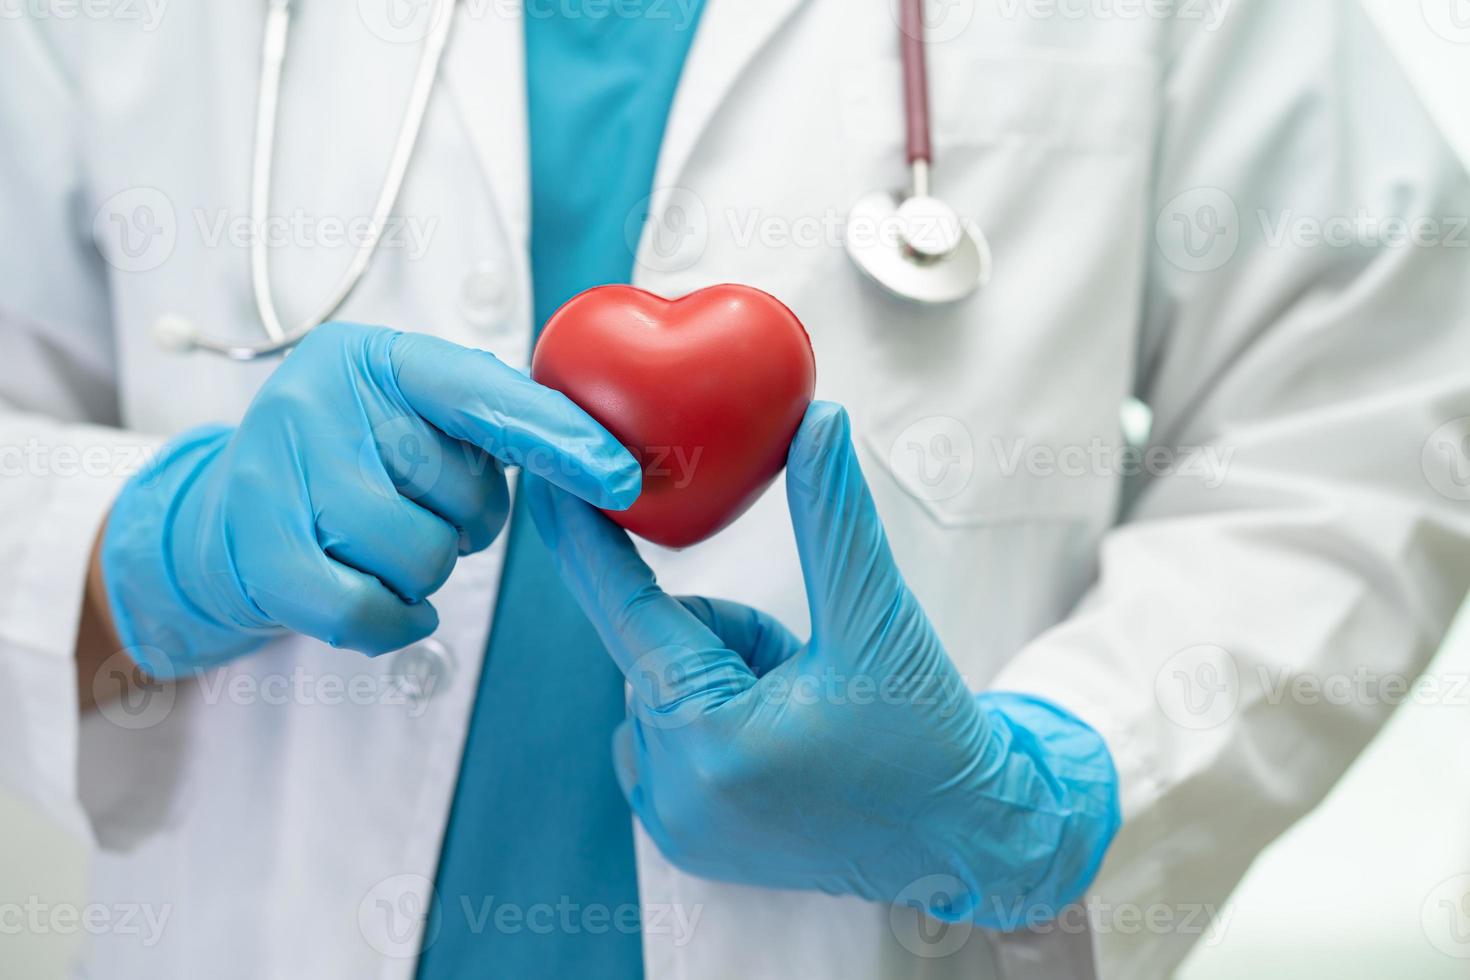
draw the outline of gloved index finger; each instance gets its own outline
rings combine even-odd
[[[795,536],[807,591],[814,636],[868,635],[892,626],[888,621],[905,586],[889,548],[886,535],[852,445],[848,415],[840,406],[829,402],[812,403],[789,449],[786,485]]]
[[[601,425],[561,393],[538,384],[485,351],[466,348],[423,334],[403,334],[394,339],[389,358],[395,382],[410,407],[425,420],[451,437],[476,446],[506,464],[515,465],[598,506],[618,510],[629,508],[641,491],[641,468],[636,458]]]
[[[532,516],[565,584],[596,629],[602,641],[632,687],[645,720],[668,728],[687,723],[695,715],[730,700],[757,683],[749,667],[688,609],[658,586],[654,576],[624,532],[587,505],[536,480],[529,480],[526,487]]]

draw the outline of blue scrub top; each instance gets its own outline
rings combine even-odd
[[[624,716],[623,678],[561,584],[520,498],[511,517],[507,563],[436,880],[434,905],[418,970],[420,980],[550,977],[635,978],[643,973],[630,813],[617,787],[611,760],[611,735]],[[555,0],[527,0],[525,19],[532,197],[531,257],[537,330],[564,301],[590,286],[630,281],[636,245],[628,219],[649,195],[670,106],[703,3],[578,4]]]

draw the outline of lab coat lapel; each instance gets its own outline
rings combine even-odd
[[[747,66],[773,38],[779,29],[807,0],[708,0],[677,91],[665,134],[655,185],[661,191],[677,185],[690,157],[711,120]],[[655,209],[660,198],[667,204],[668,194],[655,194]]]
[[[441,75],[492,191],[506,234],[515,248],[526,249],[529,241],[529,175],[524,42],[524,10],[518,0],[463,0],[456,4],[456,23],[445,54]]]

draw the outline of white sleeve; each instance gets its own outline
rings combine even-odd
[[[1020,652],[995,686],[1038,693],[1069,707],[1103,733],[1120,769],[1125,821],[1091,895],[1099,976],[1133,979],[1168,975],[1199,936],[1199,912],[1217,909],[1262,848],[1319,801],[1380,727],[1434,653],[1470,581],[1470,281],[1470,182],[1355,0],[1236,0],[1221,26],[1180,36],[1164,79],[1164,120],[1157,160],[1153,250],[1139,366],[1139,394],[1154,410],[1155,468],[1102,546],[1098,580],[1074,615]]]
[[[0,779],[6,792],[38,806],[72,831],[86,835],[90,828],[81,807],[77,773],[79,730],[74,649],[93,538],[122,483],[146,460],[156,441],[116,428],[117,400],[106,278],[91,239],[91,218],[82,185],[81,113],[69,85],[33,22],[19,17],[0,30],[0,139],[8,149],[0,155],[0,426],[0,632]]]

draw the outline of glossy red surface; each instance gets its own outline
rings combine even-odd
[[[746,511],[781,471],[791,441],[813,396],[816,366],[809,338],[797,317],[774,297],[751,287],[721,284],[672,301],[629,286],[601,286],[574,297],[549,320],[533,353],[532,374],[536,381],[561,391],[599,421],[640,459],[644,469],[643,493],[631,509],[606,514],[629,531],[662,546],[684,548],[714,535]]]

